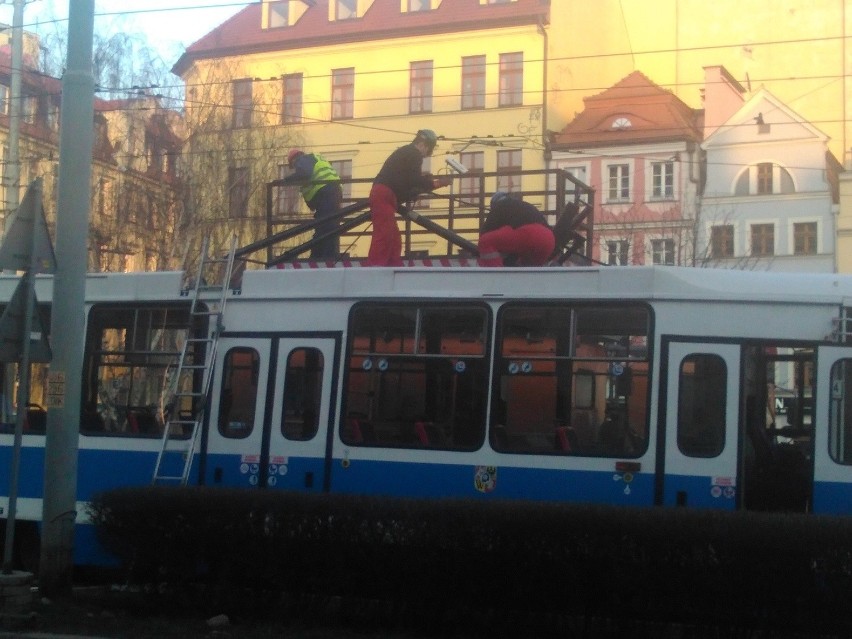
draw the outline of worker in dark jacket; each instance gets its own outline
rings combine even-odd
[[[307,205],[314,213],[315,220],[323,222],[315,228],[314,237],[318,238],[329,233],[336,232],[339,223],[333,216],[339,212],[342,199],[342,192],[339,176],[328,161],[314,153],[306,153],[299,149],[291,149],[288,154],[288,165],[293,172],[283,180],[284,184],[300,184],[300,191]],[[339,236],[335,234],[312,247],[311,259],[336,259],[339,254]]]
[[[532,204],[510,197],[507,193],[498,191],[491,197],[490,212],[480,230],[479,250],[480,254],[479,262],[480,266],[504,266],[504,255],[516,266],[539,266],[545,264],[554,251],[555,245],[554,235],[542,213]]]
[[[401,235],[394,215],[405,202],[415,200],[419,195],[450,184],[452,179],[449,175],[436,177],[422,171],[423,158],[431,156],[437,141],[437,137],[433,130],[423,129],[418,132],[411,143],[395,150],[386,160],[374,181],[369,198],[373,231],[366,266],[399,266],[403,264],[401,257]]]

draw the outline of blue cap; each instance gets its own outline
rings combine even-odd
[[[497,203],[502,200],[506,199],[510,196],[507,192],[501,191],[496,191],[492,196],[490,202],[490,206],[493,207]]]

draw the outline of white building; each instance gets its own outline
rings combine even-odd
[[[705,100],[705,137],[701,147],[706,153],[706,178],[699,217],[697,246],[706,248],[696,261],[698,265],[760,270],[820,272],[833,272],[835,268],[835,216],[838,204],[837,175],[842,168],[828,149],[828,137],[764,88],[759,89],[747,101],[743,97],[742,87],[728,76],[721,67],[707,67]]]

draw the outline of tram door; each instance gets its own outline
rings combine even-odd
[[[658,497],[666,505],[735,509],[737,505],[737,486],[739,414],[740,345],[669,341],[664,340],[663,353],[667,353],[667,370],[661,407],[665,407],[664,426],[664,450],[658,455],[663,461],[663,469],[658,474]]]
[[[814,416],[814,466],[813,511],[819,513],[833,513],[852,514],[852,502],[848,499],[852,485],[852,347],[820,347],[818,351]]]
[[[204,463],[204,482],[209,485],[280,488],[295,490],[322,491],[326,474],[326,452],[331,415],[332,375],[335,369],[339,338],[312,335],[307,337],[289,336],[255,337],[224,337],[219,340]]]

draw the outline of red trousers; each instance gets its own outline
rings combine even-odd
[[[369,198],[373,230],[366,266],[402,266],[401,251],[402,246],[400,233],[396,220],[397,198],[390,188],[382,184],[373,184]]]
[[[502,253],[517,256],[517,266],[539,266],[545,264],[555,248],[555,240],[552,231],[543,225],[539,224],[526,224],[515,229],[507,225],[481,235],[478,246],[480,254],[479,265],[484,266],[503,266],[503,260]]]

